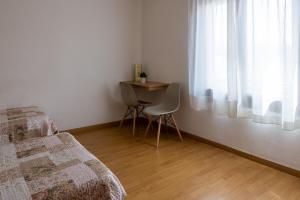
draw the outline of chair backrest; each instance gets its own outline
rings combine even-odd
[[[137,106],[138,104],[138,102],[136,94],[132,86],[128,84],[122,83],[120,83],[121,91],[121,95],[124,103],[129,106]]]
[[[174,112],[178,110],[180,106],[180,85],[177,83],[171,83],[168,87],[166,92],[162,103],[164,107],[169,108],[167,109],[171,111],[175,111]]]

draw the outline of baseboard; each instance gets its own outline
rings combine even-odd
[[[110,127],[114,127],[119,125],[120,121],[115,121],[113,122],[105,123],[101,124],[91,125],[92,126],[83,127],[67,130],[65,130],[65,131],[70,133],[74,135],[80,134],[88,132],[97,131],[101,129]]]
[[[300,178],[300,171],[271,161],[265,159],[239,150],[233,148],[216,142],[203,138],[181,130],[181,134],[184,136],[191,138],[205,144],[207,144],[226,151],[245,158],[256,162],[272,168],[289,174]],[[169,127],[173,130],[172,131],[176,132],[176,129],[172,127]]]
[[[280,164],[265,159],[254,155],[252,155],[225,145],[206,139],[199,136],[197,136],[182,130],[180,130],[182,135],[189,138],[196,140],[202,143],[207,144],[226,151],[245,158],[256,162],[272,168],[286,173],[300,178],[300,171]],[[68,130],[67,131],[74,135],[79,134],[81,134],[87,132],[97,131],[101,129],[111,127],[115,127],[119,125],[120,121],[115,121],[113,122],[112,122],[84,127]],[[176,129],[172,127],[168,127],[173,131],[176,132]],[[126,120],[126,124],[130,124],[130,120]],[[144,118],[143,122],[148,122]]]

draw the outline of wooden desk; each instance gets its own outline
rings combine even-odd
[[[164,83],[158,82],[148,81],[145,83],[138,82],[132,81],[123,81],[125,82],[120,82],[122,83],[131,85],[136,88],[139,88],[144,89],[148,91],[154,91],[161,90],[167,88],[169,84],[168,83]]]

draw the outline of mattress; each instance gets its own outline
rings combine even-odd
[[[60,133],[51,136],[31,138],[13,143],[3,143],[0,146],[0,200],[18,200],[22,199],[45,200],[53,199],[54,200],[64,200],[75,199],[84,200],[86,199],[91,200],[98,199],[117,200],[124,199],[126,194],[124,189],[116,176],[100,161],[83,147],[73,136],[68,133]]]

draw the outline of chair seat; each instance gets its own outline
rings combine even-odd
[[[176,112],[176,110],[170,109],[166,106],[160,105],[156,105],[158,106],[151,106],[144,109],[144,113],[148,115],[151,115],[156,116],[170,114]]]
[[[153,103],[151,102],[140,100],[138,100],[138,103],[141,105],[151,105]]]

